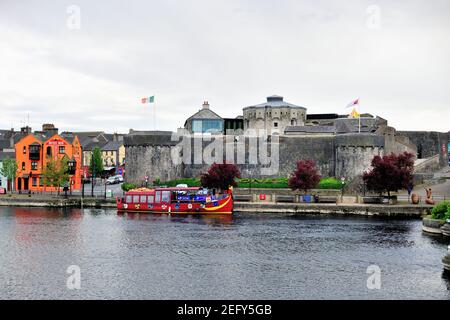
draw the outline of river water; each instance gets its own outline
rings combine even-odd
[[[253,215],[236,215],[232,217],[187,217],[144,215],[117,215],[115,210],[84,209],[58,210],[35,208],[0,208],[0,299],[450,299],[450,279],[444,274],[441,259],[445,254],[447,243],[439,237],[431,237],[421,233],[421,221],[356,217]],[[379,277],[381,288],[372,290],[367,287],[367,278],[378,276],[365,273],[370,265],[376,265],[382,270]],[[71,291],[67,286],[67,279],[78,274],[68,274],[68,266],[79,266],[81,289]]]

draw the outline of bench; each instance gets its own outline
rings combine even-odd
[[[291,195],[277,195],[276,198],[276,202],[287,203],[291,203],[295,202],[295,196]]]
[[[252,200],[252,195],[233,195],[233,200],[239,202],[251,202]]]
[[[336,203],[337,201],[337,197],[335,196],[319,196],[318,199],[318,203]]]
[[[383,198],[379,197],[363,197],[363,203],[366,204],[379,204],[383,203]]]

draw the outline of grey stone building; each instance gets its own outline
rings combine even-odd
[[[269,134],[284,134],[285,129],[289,126],[303,126],[306,121],[306,115],[307,109],[284,101],[283,97],[275,95],[267,97],[267,102],[244,108],[243,110],[244,130],[253,129],[259,130],[260,128]]]

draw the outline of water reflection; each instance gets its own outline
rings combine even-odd
[[[318,299],[322,298],[369,299],[450,299],[450,278],[442,273],[442,258],[447,245],[441,240],[421,234],[421,221],[350,217],[265,215],[203,216],[132,214],[118,215],[115,210],[94,209],[58,210],[19,208],[0,208],[0,282],[4,290],[0,291],[0,298],[47,298],[175,299]],[[366,269],[371,264],[378,264],[383,270],[383,290],[375,292],[367,290],[366,283],[367,278]],[[75,292],[66,290],[66,268],[74,264],[80,266],[83,276],[82,290]]]
[[[182,215],[154,214],[150,214],[128,213],[119,213],[119,216],[125,219],[130,220],[158,221],[167,221],[180,223],[191,224],[205,224],[214,226],[231,225],[234,221],[234,217],[231,215]]]

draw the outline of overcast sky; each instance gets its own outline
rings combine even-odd
[[[361,101],[361,110],[387,119],[397,130],[450,130],[450,0],[363,1],[233,0],[90,1],[0,0],[0,128],[18,128],[29,121],[33,129],[39,129],[42,123],[53,123],[62,130],[104,130],[110,132],[127,132],[130,128],[152,130],[155,124],[158,130],[175,130],[208,99],[213,110],[223,117],[237,117],[244,107],[264,102],[268,95],[276,94],[284,96],[286,101],[306,107],[309,113],[346,113],[346,104],[359,97]],[[141,105],[140,98],[155,95],[156,105]]]

